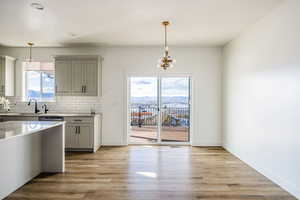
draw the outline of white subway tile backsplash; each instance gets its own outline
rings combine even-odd
[[[56,101],[54,102],[40,102],[38,103],[40,111],[43,104],[46,103],[50,112],[56,112],[63,113],[61,112],[70,113],[89,113],[93,111],[97,113],[101,113],[102,111],[102,101],[101,97],[89,97],[63,96],[58,96],[60,97],[56,97]],[[28,107],[28,102],[25,102],[20,99],[22,98],[14,97],[10,97],[9,99],[11,103],[10,108],[11,106],[11,112],[15,112],[28,113],[33,112],[34,108],[34,104],[29,105]]]

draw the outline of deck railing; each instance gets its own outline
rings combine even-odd
[[[131,126],[136,126],[140,127],[145,126],[156,126],[158,121],[158,108],[156,107],[144,106],[132,106],[130,110],[131,120]],[[189,125],[189,108],[187,107],[170,107],[164,106],[161,111],[161,121],[163,126],[177,126],[188,127]]]

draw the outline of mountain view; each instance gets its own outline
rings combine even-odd
[[[188,102],[188,97],[184,96],[169,96],[167,97],[162,97],[162,102],[165,104],[171,104],[175,103],[182,104],[187,104]],[[156,104],[157,102],[157,97],[153,97],[146,96],[142,97],[131,97],[131,103],[134,104]]]

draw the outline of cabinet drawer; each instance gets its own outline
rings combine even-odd
[[[64,118],[66,122],[71,123],[93,123],[94,119],[93,121],[93,117],[66,117]]]

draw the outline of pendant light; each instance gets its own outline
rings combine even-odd
[[[30,64],[32,61],[32,48],[34,44],[35,43],[29,42],[27,43],[29,47],[29,59],[27,60]]]
[[[25,68],[23,69],[27,70],[34,69],[34,67],[35,67],[37,63],[33,61],[35,60],[32,59],[32,48],[34,44],[35,43],[29,42],[27,44],[29,48],[29,58],[26,59],[26,62],[24,62],[24,66]]]
[[[175,65],[172,65],[175,63],[175,59],[171,59],[173,58],[169,55],[169,50],[167,42],[167,26],[171,24],[170,23],[169,21],[163,21],[162,24],[164,27],[164,54],[162,58],[157,62],[159,62],[157,66],[158,68],[162,68],[164,70],[168,70],[166,69],[171,68]]]

